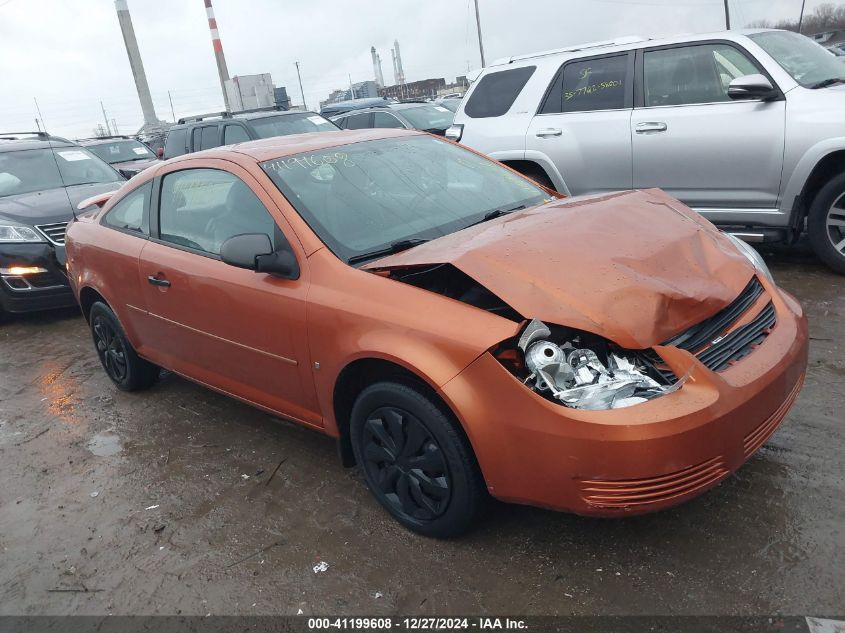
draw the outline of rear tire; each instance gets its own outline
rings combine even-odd
[[[379,382],[364,389],[356,400],[351,413],[350,434],[356,460],[369,489],[383,507],[404,526],[423,535],[440,538],[454,537],[469,530],[478,518],[487,497],[486,487],[469,444],[455,425],[449,412],[420,389],[394,382]]]
[[[94,345],[106,374],[119,389],[126,391],[135,391],[145,389],[153,385],[158,378],[160,371],[159,367],[139,357],[126,336],[114,312],[104,302],[94,302],[89,313],[89,319]]]
[[[839,274],[845,275],[845,172],[833,178],[819,190],[813,201],[809,211],[808,222],[808,232],[811,245],[814,251],[826,265]]]

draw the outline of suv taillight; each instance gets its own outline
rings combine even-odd
[[[453,141],[459,142],[462,136],[463,130],[463,124],[454,124],[445,131],[445,137]]]

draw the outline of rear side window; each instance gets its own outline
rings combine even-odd
[[[540,113],[562,113],[622,109],[626,107],[626,95],[629,90],[628,71],[628,53],[610,57],[571,62],[564,65],[562,76],[558,75]]]
[[[187,128],[181,128],[179,129],[173,129],[169,131],[166,138],[164,155],[168,158],[185,154],[187,137]]]
[[[152,180],[128,194],[113,206],[106,215],[103,221],[107,226],[121,230],[136,232],[144,235],[148,235],[147,225],[144,221],[144,214],[152,187]]]
[[[216,125],[212,126],[207,126],[202,128],[201,143],[200,149],[204,150],[219,146],[218,135],[218,129]]]
[[[373,127],[378,128],[404,128],[404,125],[394,115],[383,112],[376,112],[374,115],[374,120]]]
[[[465,114],[473,118],[484,118],[501,116],[507,112],[513,104],[515,100],[535,71],[536,66],[526,66],[487,74],[480,80],[478,85],[472,93],[464,109]]]
[[[351,115],[346,120],[346,125],[344,129],[363,129],[372,127],[372,114],[368,113],[364,114]]]

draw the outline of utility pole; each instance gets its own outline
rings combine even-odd
[[[115,118],[111,118],[111,125],[113,132],[115,135],[119,135],[118,126],[117,126]]]
[[[102,111],[104,117],[105,127],[107,132],[107,136],[112,134],[108,119],[102,100],[101,99],[100,103]]]
[[[307,106],[305,101],[304,92],[302,85],[301,75],[300,70],[300,65],[298,61],[296,61],[295,64],[297,72],[300,88],[303,104],[303,108],[307,111]]]
[[[730,30],[731,28],[730,18],[729,5],[729,0],[724,0],[725,13],[726,25],[726,30]]]
[[[168,89],[168,96],[170,104],[172,117],[173,117],[174,124],[177,120],[175,116],[175,112],[170,91]]]
[[[481,64],[482,68],[486,66],[483,46],[482,33],[481,29],[479,11],[478,0],[474,0],[477,28],[479,48],[480,54]],[[725,0],[725,1],[727,5],[727,0]]]
[[[39,132],[43,131],[41,129],[40,123],[38,118],[35,118],[36,125],[38,132]]]
[[[34,96],[34,101],[36,109],[37,113],[38,111],[39,118],[44,127],[44,131],[46,132],[47,131],[47,127],[42,114],[40,110],[40,108],[36,98]]]
[[[800,14],[798,26],[798,33],[800,34],[802,30],[802,26],[804,14],[805,10],[806,0],[802,0],[801,12]]]

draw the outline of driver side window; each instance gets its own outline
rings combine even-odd
[[[213,255],[219,255],[221,245],[228,239],[236,235],[251,233],[265,234],[274,239],[276,228],[274,220],[263,204],[247,184],[232,174],[217,169],[189,169],[165,175],[162,181],[159,211],[159,233],[162,241]]]

